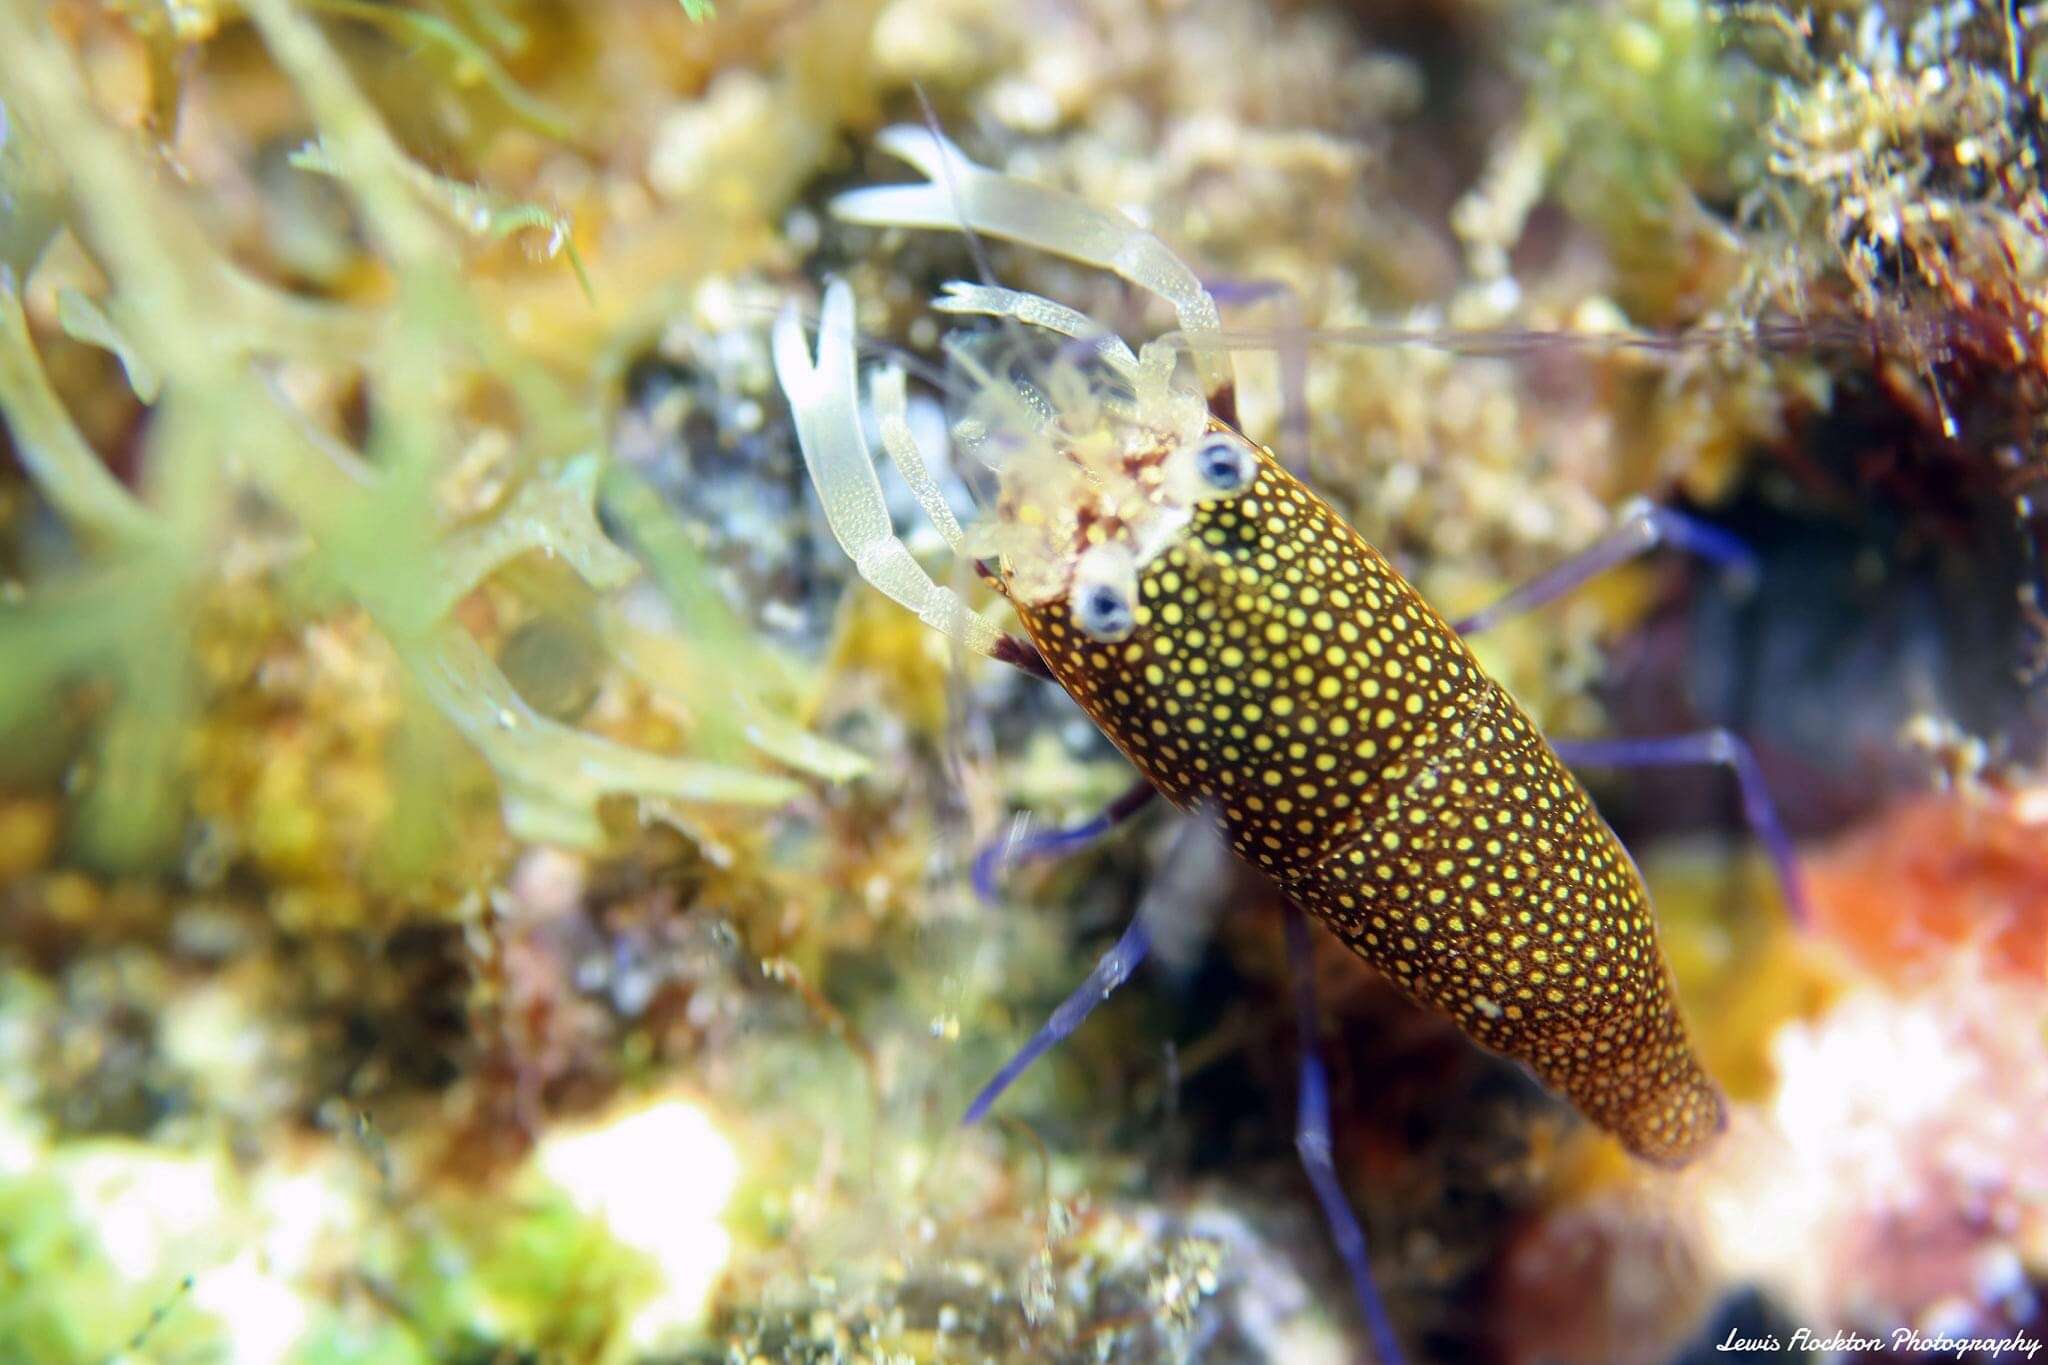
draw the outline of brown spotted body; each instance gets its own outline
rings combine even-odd
[[[859,188],[832,201],[835,216],[873,226],[967,231],[1057,254],[1114,274],[1174,309],[1178,331],[1135,349],[1065,304],[988,283],[949,282],[937,308],[1007,321],[993,361],[954,349],[970,394],[953,430],[957,448],[996,479],[990,518],[963,532],[911,434],[900,368],[871,373],[868,403],[885,447],[939,535],[996,581],[1028,629],[1029,647],[930,577],[895,534],[860,416],[852,291],[840,280],[825,289],[814,358],[793,303],[777,319],[773,353],[807,466],[834,534],[866,580],[969,651],[1051,673],[1171,802],[1219,821],[1236,851],[1421,1003],[1446,1013],[1479,1042],[1523,1061],[1641,1156],[1673,1165],[1694,1155],[1723,1124],[1722,1100],[1690,1051],[1638,873],[1571,773],[1445,622],[1330,507],[1234,430],[1228,351],[1192,343],[1221,328],[1221,312],[1195,272],[1153,235],[1121,215],[977,165],[933,130],[897,127],[877,140],[923,173],[923,183]],[[1017,329],[1063,339],[1033,362]],[[1013,1066],[1063,1031],[1050,1023]]]
[[[1419,1002],[1447,1014],[1480,1043],[1524,1062],[1640,1156],[1669,1165],[1686,1161],[1724,1125],[1722,1099],[1692,1053],[1659,949],[1646,893],[1632,863],[1577,781],[1510,695],[1481,671],[1466,645],[1395,570],[1320,498],[1260,449],[1256,479],[1236,498],[1200,504],[1184,533],[1140,571],[1133,632],[1119,642],[1101,642],[1078,629],[1064,601],[1016,607],[1051,673],[1174,805],[1216,817],[1237,852]]]

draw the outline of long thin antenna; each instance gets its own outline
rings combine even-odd
[[[1002,288],[996,277],[984,242],[966,214],[950,157],[942,153],[937,158],[936,181],[941,183],[982,284],[990,288]],[[1030,338],[1025,328],[1013,317],[1002,315],[995,319],[1014,356],[1022,357],[1030,355]],[[951,145],[922,84],[913,82],[912,88],[919,105],[923,120],[938,146],[943,149]]]
[[[942,155],[938,158],[939,172],[948,198],[954,207],[955,215],[981,282],[989,287],[999,287],[991,263],[979,235],[967,219],[953,174],[949,158]],[[912,88],[919,105],[923,121],[941,147],[948,145],[943,128],[921,83],[913,82]]]
[[[984,244],[966,215],[950,158],[943,151],[949,144],[935,110],[921,82],[913,81],[912,88],[924,123],[940,150],[938,175],[981,282],[991,288],[1000,288]],[[1001,319],[1001,326],[1011,344],[1021,353],[1025,344],[1023,330],[1014,320]],[[962,669],[956,667],[949,671],[949,713],[965,714],[952,690],[965,675]],[[950,396],[956,392],[950,374],[941,389]],[[948,358],[958,364],[962,355],[946,344]],[[953,455],[957,457],[963,445],[956,436],[951,442]],[[966,483],[955,459],[954,474]],[[1036,650],[1031,650],[1031,657],[1037,660]]]

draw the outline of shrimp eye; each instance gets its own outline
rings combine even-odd
[[[1097,582],[1081,587],[1071,600],[1073,615],[1083,633],[1100,642],[1113,643],[1127,638],[1136,625],[1131,603],[1127,595],[1111,584]]]
[[[1211,432],[1198,446],[1195,453],[1196,467],[1205,483],[1215,490],[1224,493],[1239,492],[1251,484],[1256,474],[1256,460],[1251,450],[1242,440],[1224,432]]]

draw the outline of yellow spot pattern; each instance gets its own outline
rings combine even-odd
[[[1063,601],[1019,613],[1052,672],[1141,771],[1178,807],[1214,814],[1237,851],[1420,1003],[1448,1014],[1479,1043],[1523,1061],[1642,1157],[1674,1165],[1690,1158],[1724,1125],[1722,1098],[1693,1055],[1658,946],[1646,894],[1631,862],[1584,792],[1516,703],[1478,668],[1467,647],[1401,576],[1322,500],[1261,451],[1257,479],[1239,498],[1202,504],[1182,540],[1148,564],[1139,581],[1136,631],[1125,641],[1101,644],[1075,630]]]

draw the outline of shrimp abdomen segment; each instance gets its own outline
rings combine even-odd
[[[1288,894],[1418,1002],[1448,1015],[1478,1042],[1520,1060],[1641,1157],[1671,1165],[1690,1159],[1723,1126],[1723,1102],[1692,1052],[1657,942],[1648,899],[1635,868],[1582,789],[1513,700],[1489,680],[1459,708],[1459,719],[1433,727],[1400,765],[1404,779],[1379,790],[1375,818],[1306,873],[1281,883]]]

